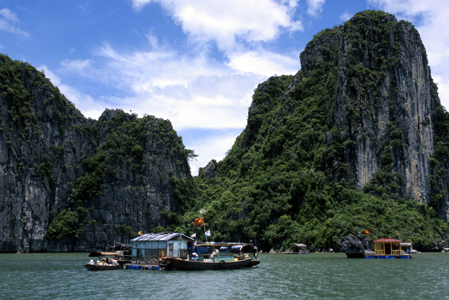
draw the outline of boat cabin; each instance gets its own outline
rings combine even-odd
[[[291,245],[291,249],[293,253],[305,254],[308,253],[307,250],[307,245],[300,243],[295,243]]]
[[[409,254],[414,252],[412,243],[400,243],[401,250],[405,253]]]
[[[233,261],[246,258],[249,258],[253,256],[253,254],[257,253],[257,248],[249,244],[234,242],[209,242],[205,243],[201,243],[194,246],[192,250],[192,260],[195,260],[207,262]]]
[[[384,239],[375,240],[374,243],[374,250],[376,255],[401,255],[401,241],[399,240],[394,239],[390,238],[382,238]]]
[[[193,239],[181,233],[147,233],[131,240],[132,246],[132,264],[141,265],[158,265],[159,258],[164,257],[177,257],[187,259],[189,259],[188,248],[193,241]]]

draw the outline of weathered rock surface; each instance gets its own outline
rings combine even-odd
[[[394,16],[383,12],[369,13],[362,12],[357,14],[343,25],[332,29],[327,29],[315,36],[300,55],[302,70],[306,76],[322,68],[323,64],[329,63],[336,66],[337,84],[334,91],[328,98],[329,116],[333,123],[341,132],[341,137],[346,146],[344,161],[347,167],[345,176],[347,180],[354,180],[358,189],[373,190],[380,185],[386,185],[389,194],[398,198],[413,199],[426,204],[437,201],[434,206],[441,208],[440,215],[444,220],[449,220],[449,199],[447,193],[449,175],[443,161],[438,169],[430,163],[436,143],[435,136],[444,141],[447,136],[447,125],[437,133],[438,122],[447,119],[447,113],[435,114],[437,110],[444,111],[440,103],[427,60],[426,51],[418,32],[411,23],[402,21],[398,22]],[[439,169],[441,184],[430,184],[429,179],[436,175]],[[328,145],[333,143],[332,136],[329,132],[325,137]],[[383,17],[373,17],[377,14]]]
[[[83,251],[102,249],[113,241],[128,243],[130,236],[141,230],[145,231],[158,226],[168,227],[170,213],[182,213],[182,204],[172,195],[173,189],[169,182],[169,177],[184,178],[190,177],[190,170],[182,140],[173,129],[169,121],[149,116],[140,119],[119,110],[106,110],[97,121],[85,118],[50,82],[44,75],[28,64],[14,61],[5,56],[0,56],[0,252]]]
[[[216,165],[214,161],[210,161],[204,168],[201,168],[200,172],[202,173],[202,177],[205,178],[211,179],[216,177],[217,173]]]

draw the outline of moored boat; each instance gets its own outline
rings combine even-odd
[[[96,271],[109,270],[122,269],[123,267],[118,264],[117,265],[107,264],[91,264],[89,263],[84,265],[88,270],[92,271]]]
[[[234,261],[230,261],[220,260],[219,262],[207,261],[196,261],[177,258],[163,257],[161,259],[160,266],[166,270],[219,270],[240,269],[244,267],[248,267],[252,266],[252,259],[250,258]]]
[[[261,263],[257,258],[257,247],[254,247],[250,244],[224,242],[218,243],[210,242],[208,243],[198,244],[193,247],[191,255],[190,254],[188,259],[176,257],[162,257],[159,261],[160,267],[166,270],[226,270],[233,269],[250,268]]]
[[[93,271],[102,270],[106,270],[123,269],[123,265],[129,261],[123,257],[123,251],[109,252],[94,251],[89,254],[89,257],[98,257],[98,260],[96,262],[91,258],[90,262],[84,265],[87,269]]]
[[[365,250],[363,246],[363,244],[364,243],[356,241],[358,242],[348,242],[346,243],[347,247],[347,250],[345,251],[347,258],[365,258],[366,251]]]

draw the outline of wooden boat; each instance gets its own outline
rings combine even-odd
[[[261,263],[257,259],[257,247],[255,247],[251,244],[227,242],[210,242],[196,245],[192,248],[196,249],[191,254],[190,259],[186,259],[177,257],[162,257],[159,261],[160,267],[166,270],[224,270],[231,269],[250,268]]]
[[[123,267],[122,266],[118,264],[119,265],[109,265],[105,264],[103,265],[99,264],[101,265],[94,264],[96,265],[88,264],[83,265],[89,270],[92,271],[99,271],[108,270],[123,269]]]
[[[107,258],[109,260],[116,260],[119,265],[123,268],[124,264],[132,263],[131,262],[131,257],[130,255],[126,255],[126,252],[122,251],[108,252],[96,251],[89,253],[89,257],[98,257],[99,261],[104,260]]]
[[[260,265],[260,261],[258,260],[254,260],[253,258],[249,264],[244,266],[244,268],[250,268],[258,265],[259,263]]]
[[[123,258],[123,251],[109,252],[94,251],[89,254],[89,257],[98,257],[97,263],[91,259],[89,263],[84,265],[88,270],[95,271],[107,270],[122,269],[124,264],[129,262],[129,260]]]
[[[160,262],[160,266],[166,270],[223,270],[236,269],[240,269],[244,267],[253,267],[253,260],[250,258],[240,260],[232,261],[228,261],[222,260],[218,262],[202,261],[196,261],[177,258],[163,257]],[[261,263],[258,260],[257,263]]]
[[[365,250],[363,246],[362,242],[347,242],[347,249],[345,253],[346,253],[347,258],[365,258]]]
[[[346,253],[347,258],[365,258],[365,251],[363,250],[348,250],[344,253]]]

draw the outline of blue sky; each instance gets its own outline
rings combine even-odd
[[[86,117],[97,119],[106,108],[119,108],[142,116],[146,114],[170,120],[187,147],[200,155],[191,165],[193,175],[211,159],[221,160],[244,128],[253,92],[257,85],[273,75],[294,74],[300,69],[299,54],[317,32],[341,24],[357,12],[367,9],[381,9],[413,23],[420,33],[427,50],[433,78],[438,84],[441,99],[445,107],[449,106],[449,6],[445,0],[422,1],[414,0],[226,0],[219,1],[207,0],[46,0],[37,1],[21,0],[0,0],[0,51],[13,59],[28,62],[46,74]]]

